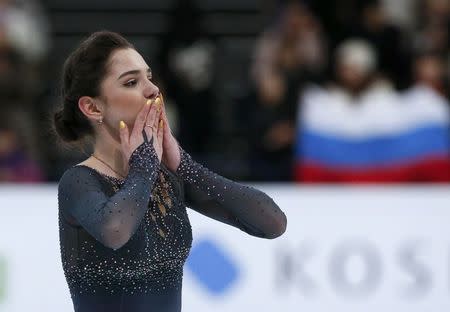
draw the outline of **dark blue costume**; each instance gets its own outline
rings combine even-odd
[[[108,176],[84,165],[73,166],[65,172],[60,181],[58,190],[60,243],[63,268],[76,312],[181,312],[181,299],[183,268],[192,244],[192,231],[186,210],[186,206],[210,217],[241,229],[251,235],[263,238],[273,238],[282,234],[286,225],[286,217],[272,199],[259,190],[233,182],[210,171],[196,162],[180,147],[181,163],[176,172],[172,172],[159,162],[151,142],[143,142],[130,157],[128,175],[124,180]]]

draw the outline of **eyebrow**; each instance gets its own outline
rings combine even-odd
[[[137,74],[141,71],[139,70],[132,70],[125,72],[121,74],[118,78],[118,80],[127,75],[136,74]],[[150,68],[147,68],[146,72],[151,74],[152,72]]]

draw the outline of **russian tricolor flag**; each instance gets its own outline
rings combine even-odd
[[[403,94],[399,94],[385,87],[375,87],[361,97],[353,99],[343,92],[336,89],[331,91],[315,87],[305,92],[302,98],[300,118],[296,147],[296,180],[306,182],[426,182],[430,181],[441,182],[450,181],[450,156],[449,107],[446,100],[430,89],[424,86],[416,86]]]

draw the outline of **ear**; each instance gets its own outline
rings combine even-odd
[[[100,104],[94,98],[87,96],[81,96],[78,102],[79,110],[90,120],[94,122],[97,122],[102,119],[103,116],[102,112],[102,108]]]

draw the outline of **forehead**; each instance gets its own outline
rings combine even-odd
[[[147,63],[145,61],[141,55],[135,50],[130,48],[128,49],[120,49],[113,52],[110,59],[108,67],[110,74],[117,77],[124,72],[132,70],[142,70],[146,71],[148,67]]]

